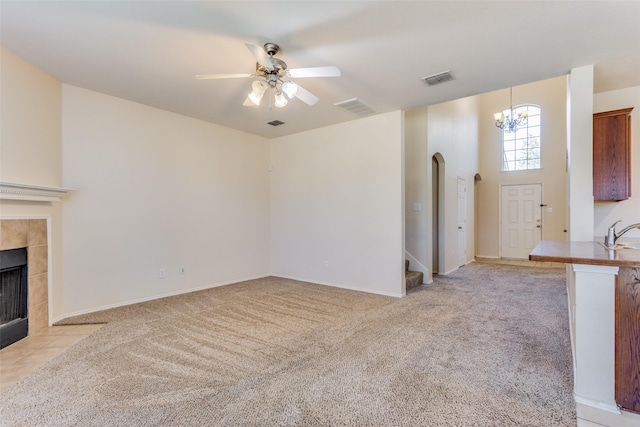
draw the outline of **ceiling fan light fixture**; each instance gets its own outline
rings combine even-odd
[[[259,105],[262,98],[267,88],[267,82],[257,80],[252,83],[252,92],[248,95],[249,99],[256,105]]]
[[[297,84],[291,81],[287,80],[284,80],[282,84],[282,91],[291,99],[295,97],[296,96],[298,87]]]
[[[252,83],[252,92],[257,94],[262,95],[264,94],[268,87],[266,81],[256,80]]]
[[[275,95],[274,99],[275,99],[274,105],[279,108],[286,106],[288,102],[286,98],[282,92],[277,92]]]
[[[251,92],[248,96],[248,97],[255,105],[259,105],[261,100],[263,96],[263,94],[256,94],[255,92]]]

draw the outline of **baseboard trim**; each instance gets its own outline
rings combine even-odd
[[[640,415],[625,411],[621,411],[609,404],[604,404],[600,402],[596,402],[575,395],[576,407],[576,414],[579,420],[586,420],[594,425],[610,427],[637,427],[640,423]],[[582,425],[579,421],[577,425]]]
[[[356,291],[374,294],[393,297],[400,298],[404,297],[405,293],[399,294],[388,292],[373,290],[366,288],[362,288],[327,282],[304,278],[299,277],[282,275],[272,274],[273,277],[277,277],[287,279],[299,281],[327,286]]]
[[[595,409],[599,411],[603,411],[614,414],[618,415],[621,413],[617,406],[611,404],[603,403],[605,402],[594,401],[590,399],[575,395],[574,397],[576,404],[580,404]]]
[[[211,284],[198,287],[180,290],[147,297],[139,298],[118,303],[110,304],[94,308],[67,313],[52,319],[52,324],[68,318],[110,309],[159,299],[209,289],[241,282],[269,277],[272,276],[269,274],[264,275]]]
[[[488,255],[482,255],[476,254],[475,258],[481,258],[496,259],[500,259],[500,256]]]

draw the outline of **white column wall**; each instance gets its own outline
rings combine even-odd
[[[571,69],[568,82],[567,118],[568,122],[567,130],[568,174],[568,197],[569,201],[568,214],[568,240],[575,241],[593,241],[594,235],[593,159],[593,125],[593,65]]]

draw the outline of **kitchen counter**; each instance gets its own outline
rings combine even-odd
[[[567,263],[567,290],[574,372],[574,395],[578,418],[596,425],[622,427],[640,427],[640,249],[622,248],[610,251],[598,242],[603,241],[597,238],[597,242],[587,241],[541,241],[530,254],[529,259],[535,261]],[[639,247],[632,238],[623,240]]]
[[[557,262],[571,264],[580,264],[625,267],[640,267],[640,249],[627,249],[609,250],[604,248],[604,246],[596,242],[543,241],[541,241],[530,254],[529,259],[535,261]]]

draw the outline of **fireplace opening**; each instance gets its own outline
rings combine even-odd
[[[0,251],[0,349],[16,342],[28,335],[28,304],[27,257],[27,248],[16,249]]]

